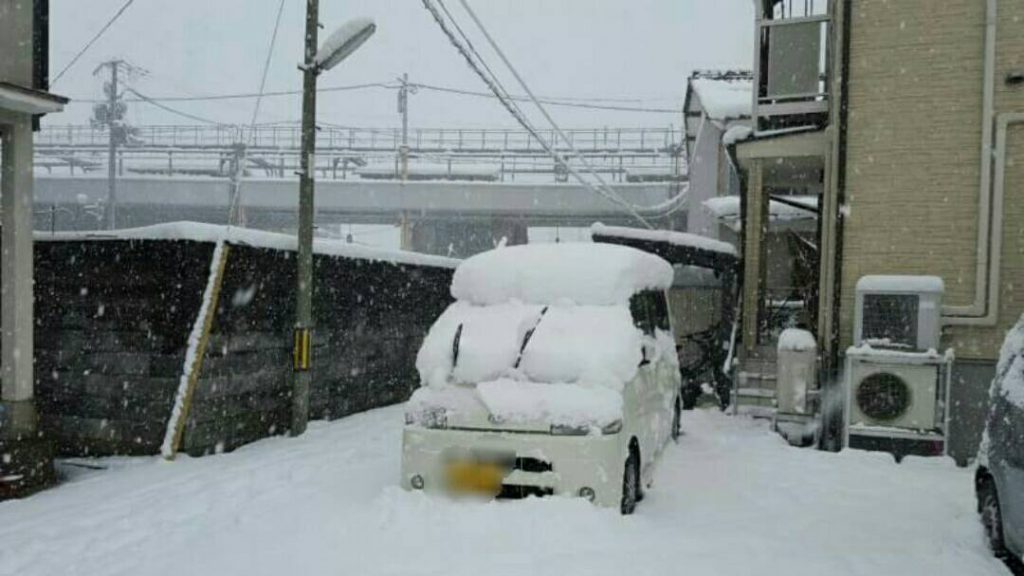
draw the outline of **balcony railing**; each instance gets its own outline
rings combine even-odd
[[[806,125],[823,124],[827,119],[830,99],[829,88],[831,43],[832,39],[829,0],[763,0],[756,22],[757,42],[755,60],[755,95],[753,111],[756,129],[760,132]]]

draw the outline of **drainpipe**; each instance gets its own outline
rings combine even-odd
[[[993,136],[995,64],[997,23],[997,0],[987,0],[984,63],[981,162],[977,248],[977,261],[974,296],[974,302],[965,306],[943,306],[943,325],[995,326],[998,314],[999,276],[1001,263],[1002,209],[1002,185],[993,190],[992,171],[994,154],[992,140]],[[1000,153],[1005,154],[1005,147]]]

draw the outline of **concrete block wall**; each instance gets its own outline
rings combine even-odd
[[[96,240],[92,241],[37,242],[35,256],[36,282],[36,320],[35,393],[43,431],[55,442],[58,453],[66,455],[115,454],[151,454],[159,450],[184,361],[184,345],[201,302],[214,245],[194,242]]]
[[[43,428],[63,455],[154,454],[159,451],[182,373],[188,336],[198,313],[209,273],[214,244],[188,241],[75,240],[37,243],[36,393]],[[449,303],[450,268],[405,265],[316,254],[315,322],[311,419],[331,419],[405,400],[419,382],[414,366],[416,351],[431,322]],[[290,423],[295,264],[293,252],[231,245],[204,360],[186,422],[181,451],[197,456],[231,449],[264,437],[286,432]]]

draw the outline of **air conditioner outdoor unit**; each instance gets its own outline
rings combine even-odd
[[[865,276],[857,283],[854,344],[846,353],[845,445],[851,447],[892,452],[898,459],[907,454],[932,455],[945,453],[952,353],[939,353],[941,307],[943,284],[940,278],[927,276]]]
[[[939,349],[941,304],[944,287],[942,279],[932,276],[864,276],[856,284],[856,294],[854,346],[866,344],[874,348],[926,351]]]

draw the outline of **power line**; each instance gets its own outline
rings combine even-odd
[[[260,92],[238,93],[196,96],[167,96],[151,97],[150,100],[160,102],[193,102],[235,100],[260,98]],[[317,93],[357,90],[373,88],[393,89],[397,87],[386,83],[366,83],[362,84],[318,88]],[[285,91],[272,91],[263,93],[263,97],[275,97],[301,95],[302,90],[287,90]],[[73,98],[71,103],[97,103],[105,101],[94,99],[81,99]],[[131,102],[144,101],[140,100],[127,100]]]
[[[666,114],[679,114],[680,110],[676,109],[591,104],[581,101],[577,102],[570,99],[559,99],[538,97],[539,101],[548,105],[564,107],[630,112]],[[464,95],[477,97],[496,98],[493,94],[483,92],[419,83],[409,83],[426,90]],[[519,101],[531,101],[527,96],[509,95],[511,99]],[[594,99],[594,101],[604,101],[604,99]]]
[[[126,86],[125,90],[133,94],[142,101],[170,113],[207,124],[222,126],[234,126],[231,124],[225,123],[198,116],[172,108],[142,94],[130,86]]]
[[[232,191],[229,208],[229,224],[234,224],[238,218],[240,210],[242,181],[248,156],[248,147],[254,143],[256,136],[255,129],[263,98],[269,69],[277,39],[284,7],[286,0],[280,0],[276,15],[275,22],[261,76],[259,91],[254,108],[249,130],[249,145],[242,145],[240,153],[236,155],[232,179]]]
[[[680,114],[679,109],[595,104],[588,102],[621,101],[644,101],[640,99],[590,98],[552,97],[538,96],[539,101],[547,105],[563,107],[628,112],[664,114]],[[152,100],[162,102],[192,102],[238,100],[259,98],[260,94],[255,92],[196,96],[170,96],[152,97]],[[423,83],[410,82],[409,86],[436,92],[495,99],[495,95],[491,93]],[[399,89],[398,85],[391,83],[378,82],[352,85],[318,88],[317,93],[324,93],[369,89],[385,89],[392,90]],[[301,96],[301,90],[264,92],[263,97]],[[71,103],[100,103],[97,99],[73,98]],[[510,99],[518,101],[529,101],[529,97],[522,95],[508,95]]]
[[[89,40],[86,44],[73,58],[57,75],[51,82],[51,85],[55,84],[84,54],[119,18],[135,0],[127,0],[121,7],[96,34],[93,38]]]
[[[472,9],[467,0],[459,0],[461,5],[482,33],[492,48],[512,74],[520,86],[524,90],[547,121],[573,154],[580,160],[583,165],[611,195],[618,196],[624,205],[628,205],[607,183],[604,179],[575,148],[572,142],[547,111],[530,89],[523,78],[509,60]],[[629,212],[649,228],[654,228],[630,205]]]
[[[434,6],[431,0],[422,0],[423,5],[431,14],[436,22],[452,44],[463,57],[471,68],[483,81],[520,125],[530,133],[553,159],[559,165],[574,177],[579,183],[590,191],[612,202],[621,206],[632,215],[647,226],[651,227],[641,215],[631,205],[620,198],[613,192],[595,187],[570,166],[566,160],[544,140],[513,101],[503,94],[496,80],[487,75],[480,67],[467,49],[456,38],[441,15]],[[437,0],[443,5],[444,0]],[[474,51],[475,55],[480,58],[479,54]]]
[[[256,101],[255,107],[252,118],[251,125],[255,126],[264,94],[269,69],[279,31],[285,0],[280,0],[274,27],[263,68],[259,91]]]

